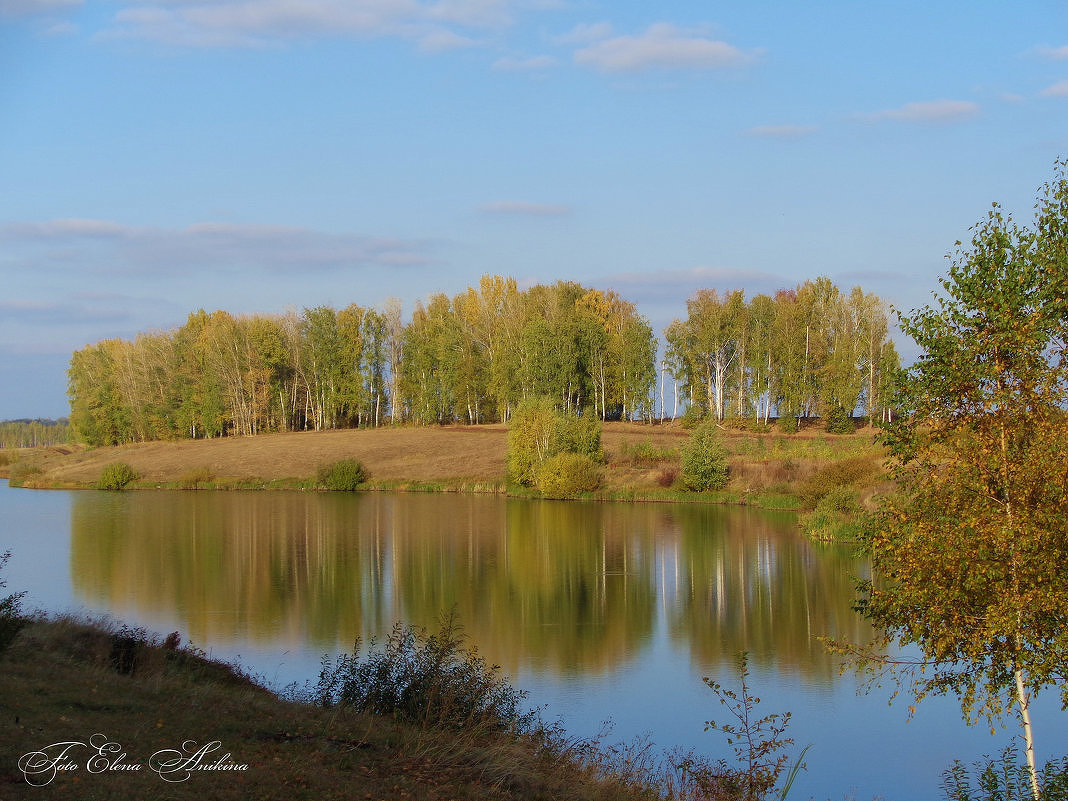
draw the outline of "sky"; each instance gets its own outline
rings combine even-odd
[[[0,0],[0,419],[66,415],[66,370],[72,351],[102,339],[176,328],[196,309],[269,314],[322,305],[380,306],[395,296],[406,310],[435,292],[458,293],[487,273],[514,276],[522,286],[566,280],[621,293],[661,332],[698,288],[771,293],[826,274],[845,291],[858,284],[904,312],[929,303],[955,246],[997,201],[1021,223],[1031,222],[1036,193],[1068,150],[1068,5],[1061,2],[722,2],[558,0]]]

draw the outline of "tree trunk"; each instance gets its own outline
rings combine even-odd
[[[1040,791],[1038,783],[1035,761],[1033,733],[1029,713],[1029,697],[1024,684],[1022,671],[1018,666],[1015,671],[1017,698],[1024,732],[1025,752],[1032,792],[1035,801],[1040,801]]]

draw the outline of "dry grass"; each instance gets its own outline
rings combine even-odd
[[[38,471],[25,475],[25,486],[87,486],[95,484],[106,464],[122,460],[143,477],[140,484],[182,487],[293,486],[313,478],[321,465],[356,458],[368,469],[374,485],[385,488],[426,487],[502,493],[506,485],[507,426],[499,425],[476,426],[414,427],[284,433],[190,441],[144,443],[99,449],[49,448],[20,453],[9,469],[25,471],[29,466]],[[730,457],[731,497],[751,498],[760,493],[796,495],[812,476],[841,459],[859,458],[878,463],[882,457],[869,428],[847,436],[829,436],[815,428],[788,435],[773,430],[763,434],[725,428],[721,433]],[[607,423],[603,428],[602,441],[608,463],[602,493],[606,497],[653,497],[669,488],[678,473],[678,454],[691,432],[678,424]],[[637,452],[675,455],[653,459],[634,458]]]
[[[470,737],[403,726],[393,720],[282,700],[231,668],[205,660],[195,652],[139,640],[129,673],[119,672],[115,646],[124,633],[113,625],[64,620],[31,623],[0,660],[0,783],[0,798],[124,800],[134,798],[203,799],[426,799],[432,801],[451,799],[631,799],[646,797],[615,782],[599,780],[589,768],[513,737]],[[78,769],[59,773],[46,787],[29,787],[18,767],[21,755],[67,740],[87,743],[97,732],[121,746],[122,764],[142,764],[141,770],[89,772],[87,762],[93,752],[80,746],[71,752]],[[178,749],[190,739],[199,746],[218,740],[222,747],[204,761],[213,762],[228,752],[233,763],[248,765],[245,771],[193,773],[185,782],[167,783],[149,768],[149,756],[163,749]]]

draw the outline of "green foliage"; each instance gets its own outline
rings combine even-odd
[[[531,397],[523,400],[513,414],[509,425],[507,462],[509,477],[517,483],[526,486],[535,486],[538,467],[543,461],[558,451],[556,438],[557,416],[553,402],[545,397]]]
[[[570,452],[561,452],[550,457],[540,464],[537,475],[536,488],[547,498],[565,498],[596,490],[601,484],[603,473],[602,466],[585,454]]]
[[[20,419],[0,421],[0,450],[60,445],[71,441],[71,433],[69,423],[66,419]]]
[[[813,511],[801,516],[801,527],[809,537],[821,540],[844,539],[856,539],[860,535],[864,510],[861,505],[856,491],[849,487],[841,486],[833,489],[821,498]]]
[[[715,421],[710,418],[698,425],[682,449],[681,465],[682,481],[690,489],[696,491],[718,490],[726,486],[728,478],[728,459],[727,452],[720,438]]]
[[[344,459],[333,463],[319,466],[316,476],[316,483],[317,487],[324,490],[350,492],[358,490],[361,484],[365,483],[370,476],[362,463],[355,459]]]
[[[1016,744],[1012,743],[1006,747],[997,761],[987,757],[973,763],[971,770],[957,759],[943,774],[942,790],[947,801],[1030,801],[1033,797],[1029,767],[1019,762],[1020,757]],[[1043,801],[1068,801],[1068,756],[1056,761],[1049,761],[1039,773],[1040,794]]]
[[[711,773],[698,782],[708,797],[749,801],[759,801],[768,797],[775,789],[789,762],[789,756],[785,751],[794,743],[793,739],[784,736],[792,713],[774,713],[758,718],[756,710],[761,698],[752,695],[749,685],[748,655],[743,652],[739,657],[739,691],[729,689],[707,677],[702,680],[716,695],[719,701],[729,712],[734,721],[725,723],[706,722],[705,731],[713,729],[726,733],[728,744],[732,746],[740,767]],[[806,746],[788,772],[778,794],[780,799],[786,798],[798,772],[804,768],[803,758],[810,746]]]
[[[557,417],[556,445],[560,452],[582,454],[596,461],[603,462],[604,457],[601,439],[603,425],[591,408],[587,408],[582,415],[566,414]]]
[[[468,641],[454,613],[443,617],[438,633],[396,624],[388,639],[380,646],[372,637],[363,656],[358,640],[352,654],[342,654],[331,664],[325,657],[313,698],[318,704],[374,714],[395,716],[422,726],[456,730],[478,728],[522,732],[530,730],[537,722],[536,714],[522,710],[526,694],[511,687],[499,674],[501,668],[487,664]]]
[[[585,490],[595,476],[597,480],[594,488],[600,484],[600,471],[595,469],[604,459],[601,443],[601,422],[591,413],[580,416],[559,414],[550,398],[525,398],[513,415],[509,429],[507,458],[509,477],[522,486],[535,487],[548,486],[555,497]],[[543,472],[543,466],[555,457],[563,454],[581,455],[585,460],[556,460],[552,467]]]
[[[129,464],[120,461],[107,464],[103,468],[96,487],[102,490],[123,490],[132,482],[137,480],[139,476]]]
[[[851,434],[856,432],[856,424],[853,418],[844,407],[834,404],[827,412],[825,423],[825,428],[828,434]]]
[[[795,413],[784,413],[779,415],[776,421],[776,425],[782,433],[790,434],[795,433],[798,429],[798,421]]]
[[[684,429],[691,430],[697,427],[707,416],[707,410],[698,404],[691,404],[687,406],[681,419],[681,424]]]
[[[1057,687],[1068,704],[1068,626],[1068,460],[1068,348],[1068,179],[1062,171],[1039,200],[1036,226],[1030,230],[1019,228],[996,207],[974,228],[970,247],[958,249],[935,308],[926,307],[900,318],[900,327],[920,345],[922,358],[901,377],[900,402],[906,415],[884,429],[883,440],[893,455],[893,477],[899,491],[885,502],[867,540],[876,581],[865,583],[860,608],[884,634],[884,645],[916,646],[921,658],[897,673],[919,700],[931,693],[957,694],[965,717],[1000,715],[1010,698],[1018,705],[1031,775],[1035,777],[1028,709],[1031,695],[1047,686]],[[879,670],[886,667],[877,656],[865,654],[860,664]]]
[[[26,592],[9,594],[0,599],[0,655],[8,648],[28,621],[23,614],[21,606],[21,601]],[[9,550],[0,555],[0,570],[6,565],[11,555]],[[6,582],[0,579],[0,588],[6,587]]]

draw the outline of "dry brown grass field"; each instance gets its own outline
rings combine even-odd
[[[297,486],[315,476],[317,468],[346,458],[362,461],[377,486],[436,486],[440,488],[504,491],[506,484],[507,425],[407,427],[276,433],[257,436],[142,443],[92,449],[63,446],[9,454],[0,471],[31,465],[34,474],[21,478],[25,486],[52,487],[92,486],[108,463],[126,462],[141,476],[140,486],[179,486],[198,473],[215,486]],[[874,431],[865,428],[852,435],[831,436],[814,427],[787,436],[774,430],[762,433],[725,429],[721,432],[731,460],[731,493],[765,492],[793,494],[804,481],[828,464],[847,458],[869,458],[874,465],[881,461],[881,451],[873,443]],[[691,433],[680,424],[606,423],[601,436],[607,460],[604,489],[610,495],[665,490],[678,470],[678,453]]]

